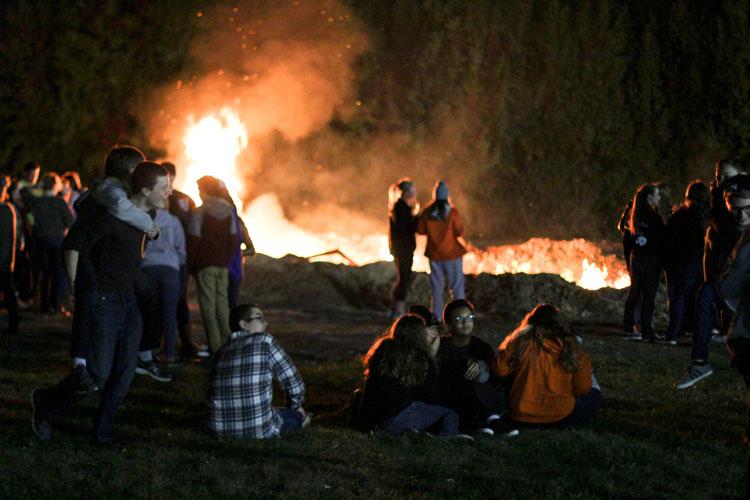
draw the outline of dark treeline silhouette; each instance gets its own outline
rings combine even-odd
[[[351,117],[336,117],[329,125],[330,131],[365,143],[383,133],[407,134],[413,146],[441,144],[430,168],[445,172],[475,233],[508,239],[537,235],[560,237],[615,237],[611,221],[636,183],[659,178],[679,187],[704,174],[717,157],[747,154],[750,139],[750,79],[744,78],[750,53],[750,2],[491,1],[350,0],[347,4],[370,33],[371,47],[356,64],[358,95],[364,105]],[[166,82],[189,81],[202,71],[187,47],[202,28],[197,12],[214,7],[231,12],[231,6],[216,2],[127,2],[108,0],[95,4],[54,5],[39,1],[9,3],[0,9],[4,66],[0,90],[5,105],[0,112],[0,165],[7,170],[17,170],[30,159],[59,168],[76,168],[91,178],[110,144],[126,141],[146,144],[144,129],[132,109],[150,90]],[[237,2],[246,11],[265,2]]]

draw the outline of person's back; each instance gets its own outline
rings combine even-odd
[[[581,349],[579,353],[579,366],[577,371],[573,373],[566,372],[558,361],[563,348],[561,342],[545,338],[541,349],[529,342],[514,365],[510,360],[518,348],[520,333],[508,337],[501,345],[498,360],[498,371],[501,376],[513,376],[509,399],[509,408],[513,419],[521,422],[532,423],[550,423],[559,421],[571,414],[574,408],[576,396],[586,395],[591,389],[591,363],[587,354]]]
[[[226,201],[216,197],[210,197],[199,207],[194,210],[188,229],[188,243],[190,260],[189,264],[193,272],[210,267],[223,267],[228,268],[235,245],[236,233],[231,205]]]
[[[457,238],[462,235],[464,231],[462,222],[457,210],[452,206],[444,220],[430,218],[427,208],[420,218],[418,225],[418,233],[427,235],[427,244],[425,255],[432,260],[440,261],[451,260],[460,257],[466,253],[466,249]]]
[[[44,195],[39,197],[31,196],[27,197],[26,201],[30,208],[31,213],[33,217],[32,233],[35,238],[53,241],[64,238],[66,232],[73,222],[73,218],[65,202],[59,197],[52,195]]]
[[[302,408],[305,386],[292,362],[273,336],[265,332],[267,325],[259,308],[253,305],[240,305],[232,310],[231,320],[233,332],[229,340],[215,355],[211,373],[208,394],[206,402],[208,431],[218,437],[237,437],[266,438],[276,436],[287,430],[292,430],[288,421],[291,416],[296,428],[301,427],[305,414]],[[287,409],[279,410],[272,407],[272,391],[274,378],[280,383],[287,397]]]
[[[690,207],[683,205],[669,218],[667,226],[669,230],[671,257],[679,264],[688,264],[701,261],[703,254],[704,246],[705,224],[702,220],[698,208],[690,205]]]

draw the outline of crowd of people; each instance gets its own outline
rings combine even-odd
[[[623,236],[623,250],[631,280],[631,285],[625,306],[623,325],[628,339],[674,345],[688,332],[692,333],[691,361],[688,371],[676,384],[678,391],[688,388],[714,374],[709,361],[709,347],[712,340],[726,343],[733,363],[748,388],[748,409],[750,417],[750,329],[747,325],[750,304],[746,280],[750,278],[748,266],[748,230],[750,226],[750,177],[742,160],[738,158],[728,158],[717,162],[710,187],[697,179],[687,186],[682,204],[672,208],[665,185],[658,182],[641,185],[622,213],[618,226]],[[653,320],[656,297],[662,274],[665,278],[669,310],[669,324],[663,335],[654,329]]]
[[[270,333],[261,307],[239,302],[244,257],[255,254],[252,242],[223,181],[207,175],[197,181],[201,205],[171,187],[177,171],[174,164],[150,162],[136,147],[115,146],[106,157],[103,176],[84,189],[76,172],[45,174],[39,182],[40,166],[30,163],[21,179],[0,178],[1,280],[10,333],[19,331],[18,302],[47,314],[71,314],[71,372],[53,387],[36,389],[31,395],[33,432],[45,441],[53,435],[53,420],[84,399],[98,392],[99,402],[94,419],[94,440],[107,446],[113,443],[114,418],[136,373],[164,383],[172,379],[163,368],[182,359],[210,358],[211,371],[206,406],[206,428],[217,437],[271,437],[309,425],[311,416],[303,409],[305,384],[291,359]],[[443,181],[436,182],[431,203],[420,212],[414,182],[405,177],[391,187],[389,241],[397,272],[390,329],[373,343],[364,358],[364,379],[350,401],[350,422],[356,428],[396,435],[412,432],[467,439],[477,435],[507,435],[522,427],[560,428],[590,422],[603,397],[581,338],[576,335],[560,311],[550,303],[537,305],[495,349],[474,334],[475,308],[465,297],[462,257],[466,252],[463,223]],[[740,160],[719,161],[711,187],[695,180],[688,186],[681,206],[671,208],[664,184],[641,185],[620,219],[624,252],[632,282],[625,307],[624,326],[628,338],[672,345],[689,330],[693,332],[691,367],[676,388],[684,389],[711,375],[707,349],[714,331],[732,332],[728,344],[735,365],[750,388],[750,295],[746,292],[750,260],[750,180]],[[426,255],[430,262],[431,305],[406,305],[417,233],[427,235]],[[193,341],[186,295],[189,276],[194,276],[207,346]],[[655,300],[662,273],[666,274],[670,312],[665,336],[653,328]],[[288,401],[285,409],[272,406],[273,380],[280,383]],[[443,304],[446,285],[449,303]]]

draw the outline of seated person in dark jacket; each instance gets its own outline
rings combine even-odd
[[[443,322],[448,328],[451,335],[442,339],[437,357],[439,366],[441,399],[444,405],[453,409],[458,413],[463,429],[489,434],[493,434],[492,427],[498,423],[506,405],[506,397],[500,378],[494,373],[495,359],[495,351],[489,344],[472,334],[474,327],[474,309],[472,304],[463,298],[448,303],[443,310]]]
[[[365,383],[359,408],[360,417],[366,428],[380,430],[395,437],[408,430],[417,431],[429,431],[441,436],[453,436],[458,434],[458,417],[454,411],[438,405],[439,397],[436,365],[433,351],[429,347],[425,325],[422,319],[413,315],[406,315],[395,321],[387,335],[376,340],[365,357]]]

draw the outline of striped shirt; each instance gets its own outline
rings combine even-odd
[[[272,406],[272,383],[275,378],[282,386],[287,397],[287,406],[292,409],[301,408],[304,398],[304,383],[292,362],[276,340],[267,333],[250,334],[242,331],[232,333],[229,342],[216,353],[211,375],[208,396],[206,402],[207,409],[208,431],[218,437],[240,437],[263,438],[278,436],[283,422],[281,415]]]

